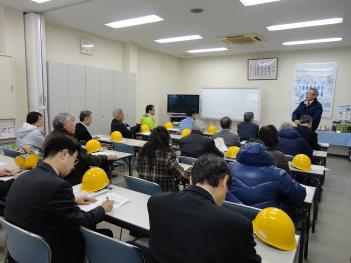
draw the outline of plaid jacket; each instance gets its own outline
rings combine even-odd
[[[173,152],[163,152],[159,150],[156,150],[154,159],[150,160],[145,156],[141,158],[139,156],[137,159],[137,170],[139,177],[146,180],[154,182],[160,185],[163,192],[168,192],[177,191],[176,179],[180,179],[181,177],[185,177],[185,171],[180,165],[176,158],[176,154],[172,151]],[[150,164],[152,161],[152,170]]]

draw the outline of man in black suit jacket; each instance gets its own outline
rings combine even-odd
[[[81,205],[90,203],[96,200],[85,196],[75,198],[71,185],[62,178],[72,170],[74,166],[79,148],[79,144],[67,135],[58,135],[47,142],[44,151],[44,160],[35,168],[21,175],[12,185],[6,199],[5,218],[10,222],[24,229],[42,236],[48,243],[52,252],[52,263],[77,263],[84,262],[84,240],[79,229],[80,226],[91,227],[103,220],[105,213],[111,211],[113,205],[113,201],[106,201],[96,208],[88,212],[81,211],[77,204]]]
[[[241,141],[253,139],[258,137],[259,126],[253,122],[254,118],[254,113],[252,112],[245,112],[244,115],[244,121],[239,123],[237,126],[237,131]]]
[[[91,117],[92,112],[87,110],[85,110],[80,113],[80,122],[78,123],[76,123],[75,135],[76,139],[80,142],[85,141],[83,142],[87,142],[92,139],[92,137],[86,126],[87,126],[91,125],[92,121],[92,115]]]
[[[194,185],[182,192],[168,193],[152,196],[148,202],[148,207],[150,223],[150,240],[149,244],[151,263],[158,263],[234,263],[252,263],[261,262],[261,258],[256,253],[252,227],[252,223],[246,218],[231,210],[221,207],[230,184],[231,180],[226,162],[221,158],[213,155],[203,155],[194,165],[192,169],[191,181]]]
[[[193,129],[190,135],[189,135],[185,137],[180,140],[180,147],[181,155],[190,157],[197,158],[205,154],[214,154],[220,157],[222,157],[225,155],[217,148],[213,139],[205,135],[201,132],[201,126],[200,122],[195,121],[193,124]]]
[[[140,125],[137,125],[133,127],[131,127],[126,123],[123,122],[125,117],[122,109],[115,109],[113,112],[113,116],[114,118],[111,123],[111,133],[114,131],[119,131],[125,139],[126,138],[134,138],[135,136],[135,132],[136,134],[139,130]]]
[[[312,124],[313,120],[311,116],[307,115],[304,115],[300,117],[300,123],[298,127],[295,127],[295,128],[298,132],[302,138],[304,138],[307,143],[310,144],[313,150],[319,150],[321,149],[318,143],[318,137],[317,133],[312,130]]]

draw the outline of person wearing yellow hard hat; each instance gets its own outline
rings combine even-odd
[[[5,219],[10,222],[16,222],[16,225],[27,230],[43,237],[50,247],[52,254],[51,262],[84,262],[84,239],[80,232],[80,226],[92,228],[98,223],[104,220],[106,213],[112,210],[114,201],[109,200],[105,200],[95,208],[87,212],[80,209],[79,205],[88,205],[97,201],[94,198],[88,197],[87,194],[79,194],[75,197],[71,184],[63,179],[74,169],[80,147],[80,144],[72,137],[67,136],[63,134],[59,134],[46,141],[43,154],[44,159],[36,168],[24,173],[15,180],[10,189],[6,198]]]
[[[81,149],[78,155],[78,162],[75,166],[73,170],[64,178],[68,181],[73,185],[81,183],[82,178],[85,172],[92,166],[96,166],[101,168],[105,170],[110,175],[110,161],[117,160],[117,154],[97,155],[93,155],[86,152],[88,151]],[[45,148],[46,142],[52,138],[58,135],[65,135],[74,138],[75,130],[75,125],[74,116],[68,113],[60,113],[54,118],[53,122],[53,126],[54,130],[46,137],[43,148]]]
[[[295,237],[295,228],[294,223],[288,215],[283,211],[277,208],[270,207],[263,209],[258,213],[256,217],[253,221],[253,230],[256,236],[264,242],[268,244],[281,250],[288,251],[292,250],[296,248],[298,244]]]
[[[191,172],[191,185],[185,190],[172,193],[155,195],[151,196],[147,203],[150,225],[150,233],[152,240],[149,247],[152,261],[156,257],[155,262],[163,262],[230,263],[260,263],[262,258],[256,253],[251,220],[227,208],[222,206],[228,187],[231,183],[227,165],[223,158],[213,155],[203,155],[195,162]],[[189,233],[185,239],[184,233]]]
[[[306,189],[297,182],[285,171],[274,166],[274,160],[272,155],[268,152],[263,144],[250,142],[242,146],[236,157],[236,161],[229,164],[230,173],[233,181],[232,185],[229,189],[227,197],[227,201],[240,200],[246,205],[252,206],[257,208],[274,207],[285,209],[290,212],[290,207],[301,206],[304,204],[304,200],[306,196]]]
[[[220,123],[222,130],[212,135],[214,139],[219,138],[223,138],[224,142],[227,147],[235,146],[240,147],[240,140],[239,136],[231,132],[232,126],[232,121],[230,117],[224,116],[226,117],[221,118]]]
[[[155,112],[155,106],[150,104],[151,105],[147,105],[145,110],[145,114],[141,116],[140,121],[141,125],[142,124],[148,125],[148,126],[151,130],[157,126],[157,124],[154,118]]]
[[[190,135],[185,137],[181,138],[180,143],[180,147],[181,155],[196,158],[200,157],[202,155],[211,153],[224,158],[224,155],[216,146],[213,139],[205,135],[200,131],[204,129],[203,128],[201,123],[199,120],[195,120],[193,124],[193,129]]]
[[[198,112],[197,111],[193,109],[189,109],[186,114],[187,117],[180,121],[179,126],[179,128],[181,133],[184,129],[188,129],[192,130],[193,128],[193,123],[198,116]]]
[[[171,148],[169,144],[171,138],[166,128],[162,126],[158,126],[152,130],[148,142],[140,149],[137,159],[137,170],[139,178],[154,182],[160,185],[163,192],[170,192],[178,190],[176,180],[180,181],[185,178],[185,171],[177,160],[176,154]]]
[[[126,123],[124,122],[125,116],[123,110],[119,108],[113,110],[112,115],[113,115],[113,119],[111,123],[111,133],[115,131],[117,131],[121,133],[124,138],[134,138],[136,133],[139,132],[140,126],[140,124],[136,124],[136,125],[132,127]]]

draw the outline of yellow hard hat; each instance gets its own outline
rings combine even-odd
[[[181,134],[181,138],[185,137],[191,134],[191,130],[187,128],[186,128],[182,130]]]
[[[232,159],[236,157],[237,154],[240,150],[240,148],[236,146],[233,146],[229,147],[226,153],[226,157],[228,158],[232,158]]]
[[[295,156],[292,161],[292,166],[300,170],[305,171],[311,171],[311,160],[307,155],[303,154],[299,154]]]
[[[172,129],[173,127],[173,126],[172,122],[166,122],[164,126],[166,129]]]
[[[26,156],[24,155],[22,155],[15,157],[14,161],[17,166],[21,169],[26,170],[34,168],[37,164],[39,159],[39,155],[37,154],[30,154]]]
[[[150,130],[149,126],[145,124],[142,124],[140,127],[140,131],[143,132],[149,132]]]
[[[215,125],[211,125],[207,128],[209,129],[207,130],[209,134],[215,134],[217,131],[217,127]]]
[[[100,190],[104,188],[109,184],[109,180],[105,171],[102,169],[98,167],[93,167],[86,171],[82,179],[81,190],[85,192],[94,192]]]
[[[115,131],[111,133],[111,140],[114,142],[120,142],[123,138],[123,137],[121,133],[122,132],[116,131]]]
[[[261,210],[253,221],[253,230],[256,236],[264,242],[279,249],[287,251],[295,249],[297,247],[297,243],[295,237],[295,227],[293,222],[287,214],[283,211],[277,208],[270,207]]]
[[[99,141],[95,139],[93,139],[89,140],[86,144],[85,147],[88,153],[91,153],[100,151],[102,147],[100,142]]]

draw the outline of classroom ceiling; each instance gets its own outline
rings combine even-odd
[[[25,12],[32,11],[45,13],[47,21],[123,42],[131,42],[145,48],[180,57],[188,56],[192,57],[225,54],[234,54],[305,49],[331,47],[351,46],[351,0],[287,0],[254,6],[244,7],[239,0],[52,0],[46,3],[38,4],[28,0],[0,0],[1,4],[19,9]],[[305,21],[330,18],[343,17],[344,23],[334,25],[270,32],[264,27],[272,25]],[[156,14],[166,20],[160,22],[126,28],[116,29],[108,28],[103,24],[114,21],[142,16]],[[263,38],[263,42],[249,45],[227,45],[221,42],[218,37],[243,34],[244,33],[256,33]],[[344,41],[331,43],[293,46],[284,46],[280,43],[288,41],[316,39],[342,37]],[[176,43],[162,44],[154,42],[155,39],[187,35],[200,34],[204,39]],[[186,50],[219,47],[228,47],[228,51],[223,52],[196,54],[187,54]],[[202,8],[205,12],[198,14],[190,13],[191,8]]]

